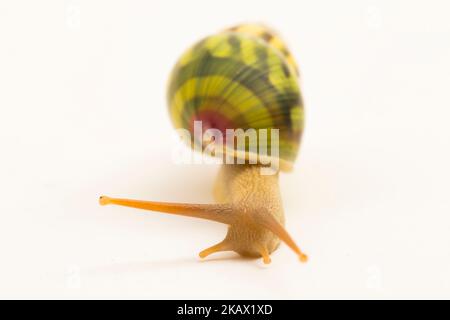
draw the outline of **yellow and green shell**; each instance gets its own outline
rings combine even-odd
[[[206,126],[221,130],[230,129],[279,129],[279,159],[282,170],[290,170],[298,152],[303,126],[303,104],[299,87],[297,66],[292,56],[279,36],[265,26],[253,24],[246,24],[231,28],[201,40],[183,54],[173,69],[169,81],[167,97],[170,115],[175,128],[183,128],[192,132],[194,121],[206,122]]]

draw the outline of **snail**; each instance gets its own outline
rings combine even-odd
[[[229,159],[240,160],[239,164],[225,162],[221,167],[213,191],[216,204],[195,204],[143,201],[100,196],[100,205],[112,204],[210,220],[228,225],[228,232],[224,240],[200,252],[201,259],[219,251],[234,251],[245,257],[261,257],[266,264],[271,262],[270,254],[277,249],[282,241],[294,251],[303,263],[308,259],[284,228],[285,221],[278,181],[279,171],[291,171],[298,152],[303,128],[303,104],[299,86],[299,75],[296,63],[281,38],[267,26],[256,24],[241,24],[204,38],[185,52],[177,62],[169,78],[167,98],[170,117],[175,128],[192,133],[196,130],[195,125],[200,122],[202,130],[214,129],[223,135],[230,129],[253,129],[258,133],[271,129],[277,133],[269,133],[270,138],[278,137],[277,144],[270,139],[259,136],[257,147],[263,149],[277,145],[269,154],[254,157],[254,152],[249,150],[249,142],[244,142],[244,149],[233,148],[227,155]],[[227,143],[215,155],[223,158],[230,145],[236,138],[227,136]],[[262,174],[262,169],[267,168],[268,160],[278,163],[273,174]],[[204,150],[205,140],[194,136],[191,146]]]

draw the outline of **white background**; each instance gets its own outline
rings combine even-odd
[[[445,1],[260,1],[10,1],[0,1],[0,298],[255,298],[293,299],[312,298],[450,298],[450,91],[450,39],[449,4]],[[170,70],[181,53],[197,39],[240,22],[263,21],[281,32],[299,62],[306,110],[306,127],[301,153],[293,173],[280,176],[288,230],[310,257],[308,264],[300,264],[294,254],[284,245],[272,255],[272,265],[264,266],[260,260],[245,260],[232,253],[218,254],[200,262],[197,252],[223,239],[227,227],[210,222],[118,207],[99,207],[99,194],[163,201],[212,202],[211,188],[218,167],[201,165],[175,165],[172,160],[173,132],[166,109],[165,88]]]

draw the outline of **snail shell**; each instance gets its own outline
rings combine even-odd
[[[203,129],[212,128],[218,129],[224,134],[227,129],[279,129],[279,152],[278,158],[281,170],[290,171],[298,153],[303,127],[303,105],[299,87],[297,65],[284,43],[274,32],[262,25],[248,24],[237,26],[207,37],[197,43],[183,54],[176,64],[170,76],[167,96],[170,116],[175,127],[189,130],[193,134],[193,121],[202,121]],[[248,157],[247,153],[236,153],[235,157]],[[270,138],[266,143],[270,150]]]

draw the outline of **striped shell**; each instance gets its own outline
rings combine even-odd
[[[225,134],[225,129],[279,129],[279,157],[281,169],[287,171],[291,169],[298,152],[303,126],[303,105],[298,82],[298,73],[296,64],[283,42],[271,30],[261,25],[250,24],[238,26],[208,37],[200,41],[183,54],[175,66],[170,77],[167,96],[170,115],[175,128],[189,129],[193,135],[193,122],[201,120],[204,128],[217,128]],[[266,142],[270,150],[270,141]]]

